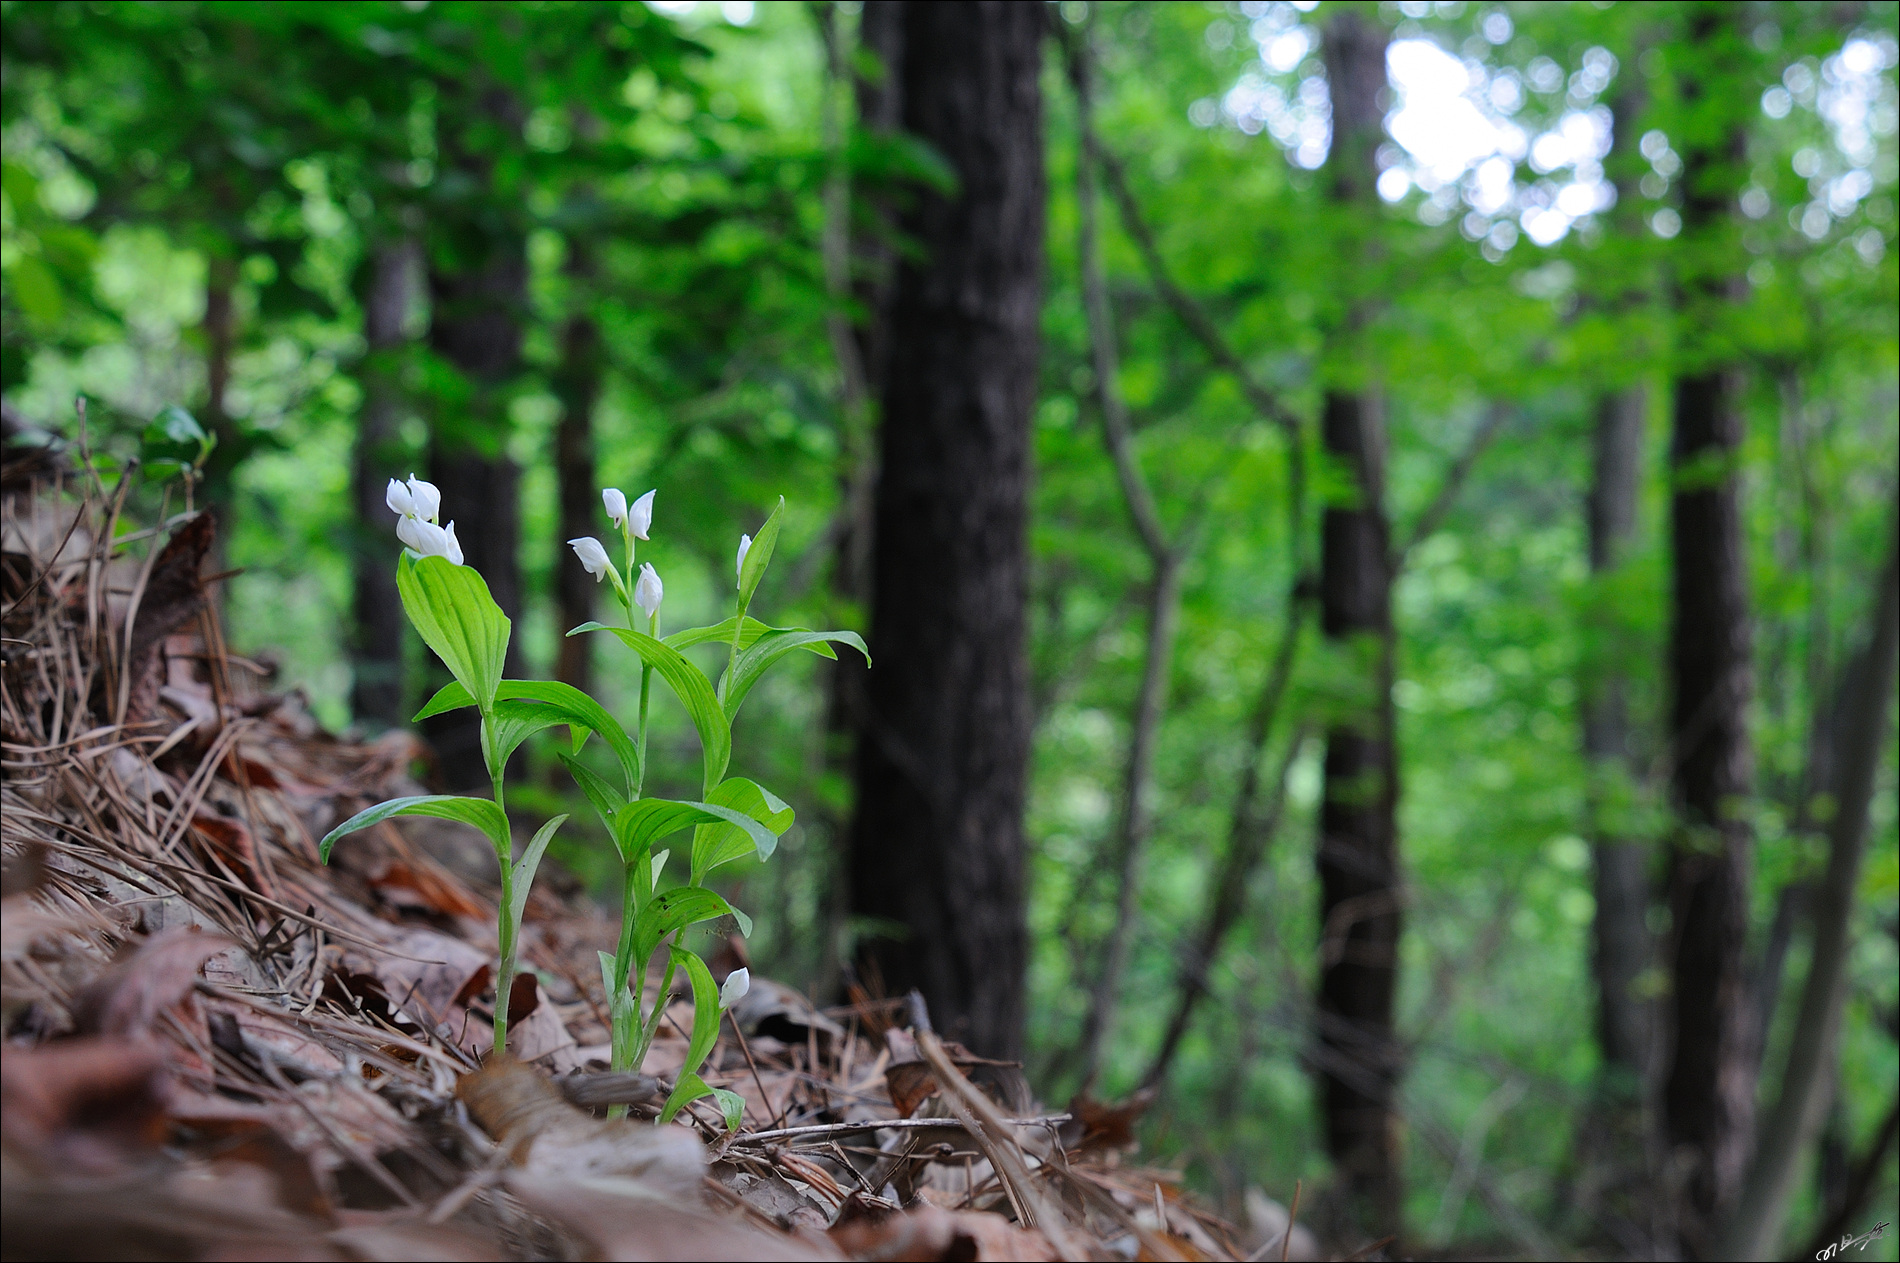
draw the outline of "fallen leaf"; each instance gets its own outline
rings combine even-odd
[[[1040,1232],[1025,1230],[993,1212],[953,1211],[925,1204],[875,1222],[861,1218],[842,1224],[831,1232],[832,1239],[851,1259],[930,1262],[956,1260],[1005,1260],[1046,1261],[1060,1258],[1052,1245]]]
[[[161,1013],[191,992],[204,960],[233,945],[227,937],[179,926],[153,936],[122,956],[74,998],[72,1009],[77,1032],[129,1037],[145,1035]]]
[[[705,1162],[703,1148],[692,1132],[682,1127],[661,1127],[624,1120],[598,1120],[570,1106],[549,1077],[511,1057],[502,1057],[459,1079],[455,1093],[466,1105],[472,1118],[504,1148],[516,1165],[546,1176],[585,1177],[619,1177],[635,1181],[659,1197],[697,1200]]]

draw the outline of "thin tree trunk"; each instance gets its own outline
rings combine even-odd
[[[1079,123],[1089,160],[1106,180],[1125,229],[1138,248],[1155,289],[1221,370],[1231,375],[1261,416],[1278,426],[1287,440],[1289,547],[1297,574],[1287,596],[1285,633],[1250,720],[1245,746],[1249,754],[1230,824],[1228,850],[1201,931],[1177,967],[1177,1002],[1157,1053],[1140,1082],[1143,1091],[1153,1088],[1165,1077],[1197,1005],[1208,993],[1207,972],[1243,906],[1245,889],[1278,824],[1287,771],[1299,743],[1296,738],[1271,783],[1273,798],[1264,810],[1260,805],[1259,761],[1273,733],[1297,652],[1305,578],[1306,482],[1304,443],[1297,418],[1243,363],[1199,304],[1172,278],[1117,160],[1093,129],[1089,112],[1083,111]],[[1085,209],[1093,217],[1093,187],[1083,190]],[[1072,35],[1069,50],[1072,61],[1083,49]],[[1097,379],[1106,378],[1098,364]],[[1130,499],[1131,511],[1140,503]]]
[[[1862,656],[1852,665],[1838,693],[1835,792],[1836,811],[1828,826],[1829,865],[1813,900],[1815,935],[1811,964],[1779,1094],[1761,1132],[1761,1142],[1744,1187],[1710,1258],[1770,1258],[1777,1252],[1804,1155],[1810,1150],[1824,1122],[1841,1018],[1854,905],[1874,784],[1887,743],[1889,709],[1900,648],[1900,556],[1893,543],[1900,515],[1888,523],[1889,550],[1878,589],[1873,627]]]
[[[441,248],[431,252],[429,275],[432,316],[430,347],[461,372],[471,389],[466,402],[458,401],[455,415],[435,418],[429,467],[442,492],[442,521],[455,521],[466,562],[480,571],[498,605],[513,620],[521,611],[519,472],[505,450],[509,427],[501,389],[520,369],[527,272],[525,239],[512,222],[478,221],[452,225]],[[488,783],[475,711],[465,708],[424,721],[443,782],[451,789],[484,788]],[[481,93],[474,108],[513,133],[519,130],[518,108],[506,93],[492,89]],[[482,187],[491,179],[486,159],[455,153],[452,161]],[[521,675],[520,634],[511,638],[505,670],[511,677]]]
[[[352,468],[353,528],[353,576],[352,707],[356,722],[374,730],[401,724],[407,717],[403,661],[405,621],[395,583],[395,552],[391,543],[394,520],[384,500],[387,481],[417,472],[401,465],[396,440],[403,398],[395,359],[408,336],[406,325],[418,281],[420,257],[415,240],[404,238],[379,245],[373,259],[364,307],[368,357],[363,376],[363,398]]]
[[[891,359],[882,412],[871,617],[874,660],[859,748],[849,873],[853,915],[902,925],[903,934],[860,939],[860,961],[892,994],[919,986],[944,1033],[993,1056],[1021,1051],[1025,962],[1022,824],[1028,739],[1027,669],[1024,652],[1029,425],[1037,381],[1044,203],[1039,70],[1044,17],[1040,6],[966,0],[904,7],[904,126],[942,154],[960,178],[955,195],[920,190],[902,225],[920,252],[900,266],[891,315]]]
[[[831,590],[853,620],[861,620],[869,596],[877,470],[877,401],[882,392],[888,339],[885,333],[895,261],[885,234],[852,233],[854,193],[848,160],[851,120],[842,98],[849,83],[859,128],[886,137],[900,126],[903,15],[899,0],[870,0],[861,9],[854,41],[843,9],[833,2],[812,5],[826,48],[826,84],[821,123],[828,160],[822,251],[828,300],[827,331],[839,375],[838,410],[841,443],[838,475],[841,504],[834,521]],[[827,799],[818,807],[824,842],[825,933],[818,967],[818,992],[837,995],[850,948],[846,842],[851,807]],[[859,655],[842,654],[825,668],[827,702],[822,757],[826,774],[848,780],[856,759],[856,739],[866,716],[867,667]],[[890,208],[874,198],[864,207],[881,226],[891,230]],[[853,302],[863,314],[852,320]]]
[[[1142,866],[1152,821],[1151,782],[1154,746],[1165,710],[1178,615],[1185,540],[1170,540],[1132,446],[1125,401],[1119,387],[1118,348],[1100,253],[1095,183],[1096,151],[1092,121],[1092,79],[1086,31],[1068,40],[1070,78],[1077,102],[1083,154],[1077,168],[1078,256],[1104,436],[1126,505],[1150,563],[1143,669],[1132,717],[1127,757],[1114,828],[1107,851],[1108,867],[1117,880],[1116,913],[1092,990],[1082,1037],[1084,1090],[1097,1077],[1103,1045],[1111,1029],[1136,915]]]
[[[1595,863],[1594,971],[1598,997],[1597,1036],[1603,1061],[1619,1098],[1637,1100],[1649,1061],[1652,1006],[1635,991],[1638,977],[1648,967],[1652,952],[1647,916],[1650,899],[1646,848],[1625,834],[1614,807],[1617,786],[1631,784],[1635,773],[1628,708],[1629,681],[1614,646],[1606,646],[1583,686],[1583,746],[1592,774],[1591,829]],[[1601,584],[1620,569],[1634,535],[1647,401],[1642,386],[1606,393],[1598,399],[1593,440],[1594,474],[1588,507],[1591,570]]]
[[[1681,820],[1669,861],[1673,1055],[1661,1090],[1668,1141],[1689,1159],[1679,1198],[1678,1223],[1684,1252],[1700,1257],[1741,1187],[1752,1141],[1756,1070],[1752,1046],[1754,1022],[1746,961],[1752,834],[1744,805],[1753,788],[1753,754],[1747,720],[1752,690],[1751,638],[1737,462],[1742,438],[1739,374],[1699,332],[1721,326],[1720,309],[1732,301],[1734,285],[1719,256],[1708,263],[1687,255],[1703,268],[1681,280],[1679,321],[1687,336],[1680,352],[1688,366],[1674,383],[1673,478],[1673,790]],[[1740,127],[1701,143],[1684,145],[1684,242],[1709,244],[1725,231],[1741,156]],[[1721,29],[1735,19],[1720,7],[1704,6],[1695,12],[1688,33],[1705,58],[1735,33]],[[1681,89],[1692,104],[1707,94],[1706,86],[1690,77]]]
[[[1394,648],[1390,606],[1390,533],[1384,505],[1382,400],[1370,388],[1331,386],[1324,395],[1322,437],[1325,450],[1352,485],[1351,493],[1328,504],[1323,513],[1320,588],[1323,633],[1360,672],[1363,692],[1337,709],[1327,734],[1317,865],[1322,896],[1318,1037],[1330,1056],[1321,1059],[1322,1101],[1328,1148],[1344,1186],[1346,1217],[1367,1236],[1402,1235],[1399,1160],[1393,1097],[1402,1055],[1393,1031],[1401,916],[1396,827],[1397,763],[1391,693]],[[1333,102],[1332,197],[1349,230],[1340,249],[1347,268],[1369,264],[1367,243],[1352,238],[1375,213],[1373,153],[1382,131],[1386,33],[1353,10],[1342,10],[1327,27],[1324,44]],[[1368,295],[1360,297],[1339,336],[1351,345],[1365,316]]]
[[[599,581],[589,574],[565,540],[602,535],[604,519],[595,462],[593,415],[603,380],[604,354],[599,329],[589,310],[594,269],[589,244],[577,235],[570,238],[567,273],[574,290],[574,306],[562,330],[562,358],[552,382],[561,410],[555,438],[555,467],[560,520],[556,557],[556,629],[562,633],[593,618]],[[586,693],[592,689],[592,637],[564,637],[557,642],[556,678]],[[626,487],[630,499],[646,489]]]

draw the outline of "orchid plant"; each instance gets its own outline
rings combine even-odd
[[[460,820],[484,831],[495,849],[501,872],[494,1049],[504,1050],[521,919],[536,868],[566,815],[547,821],[517,855],[505,810],[505,772],[508,757],[533,733],[566,724],[571,748],[558,755],[606,827],[622,866],[622,922],[616,951],[599,953],[609,1004],[613,1070],[638,1071],[657,1033],[677,973],[686,974],[695,1011],[685,1062],[660,1117],[665,1123],[690,1101],[712,1094],[734,1128],[742,1105],[736,1094],[708,1086],[697,1073],[716,1040],[719,1015],[745,994],[750,975],[737,969],[718,987],[705,963],[682,942],[689,926],[730,915],[749,937],[751,920],[704,883],[716,869],[751,855],[767,859],[794,818],[792,809],[768,789],[745,777],[729,776],[733,721],[748,692],[775,662],[799,649],[835,659],[834,642],[868,653],[856,633],[771,627],[749,616],[750,605],[774,551],[784,506],[783,498],[755,537],[742,535],[737,554],[735,615],[719,623],[661,635],[662,580],[650,562],[635,570],[637,542],[649,539],[655,491],[630,501],[616,488],[603,491],[603,504],[622,546],[625,575],[596,537],[568,541],[588,572],[611,585],[624,611],[626,627],[587,622],[568,635],[607,631],[635,653],[641,673],[634,735],[590,696],[562,682],[501,679],[511,626],[479,574],[465,563],[453,522],[440,526],[437,488],[413,477],[389,483],[385,501],[398,517],[398,587],[407,617],[455,677],[420,710],[416,719],[474,705],[480,713],[483,750],[493,798],[435,795],[397,798],[357,814],[326,835],[319,851],[326,862],[337,838],[401,814]],[[684,707],[700,738],[703,786],[699,799],[666,799],[645,794],[646,751],[653,680],[656,674]],[[685,884],[666,889],[661,882],[672,851],[656,845],[691,828]],[[577,758],[595,733],[613,753],[619,777],[602,776]],[[726,647],[726,664],[716,683],[682,652],[707,643]],[[649,1009],[642,996],[648,968],[663,945],[667,951],[660,985]]]

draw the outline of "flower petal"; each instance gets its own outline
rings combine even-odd
[[[643,493],[630,507],[627,526],[633,536],[642,540],[647,540],[653,513],[653,505],[656,489]]]

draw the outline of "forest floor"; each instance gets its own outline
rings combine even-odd
[[[1137,1162],[1128,1113],[1086,1103],[1054,1114],[1025,1099],[1020,1080],[938,1039],[902,999],[825,1008],[757,973],[703,1073],[746,1100],[736,1131],[703,1104],[664,1128],[650,1122],[685,1054],[691,999],[678,996],[641,1076],[609,1074],[597,949],[613,945],[617,927],[579,887],[544,878],[529,902],[506,1057],[490,1056],[496,918],[492,855],[470,830],[437,820],[388,822],[344,842],[326,867],[313,840],[367,804],[424,790],[410,777],[429,752],[405,731],[358,743],[323,730],[298,692],[272,691],[270,669],[227,652],[202,571],[213,540],[209,514],[143,528],[125,521],[126,492],[60,456],[10,454],[4,493],[3,783],[4,1257],[11,1259],[1219,1259],[1284,1257],[1280,1235],[1245,1234],[1199,1207],[1174,1173]],[[744,963],[736,936],[715,965]],[[1317,1257],[1301,1228],[1290,1257]]]

